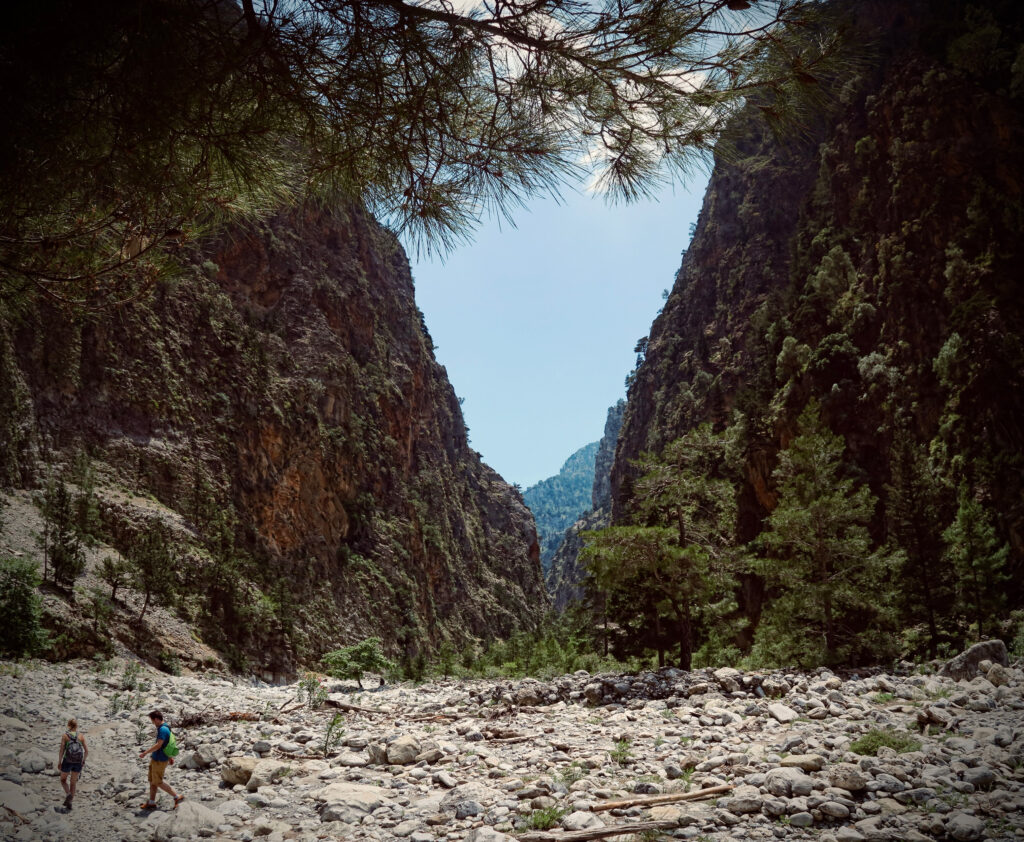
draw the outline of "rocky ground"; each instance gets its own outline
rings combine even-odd
[[[204,838],[239,840],[380,840],[501,842],[550,824],[554,833],[659,820],[661,828],[633,839],[763,840],[929,840],[1024,839],[1024,672],[1020,663],[1004,667],[1005,647],[994,643],[938,674],[743,673],[730,669],[685,673],[671,669],[637,676],[568,675],[551,682],[452,681],[360,691],[355,685],[324,684],[326,703],[312,708],[298,685],[274,686],[205,674],[173,677],[122,659],[104,662],[3,664],[0,696],[0,838],[19,840],[156,840]],[[183,748],[167,780],[188,798],[176,811],[162,793],[158,811],[143,813],[146,762],[136,758],[154,737],[145,715],[153,707],[163,708]],[[66,811],[54,764],[64,720],[76,715],[91,752],[72,811]],[[603,804],[722,786],[734,787],[701,800],[600,810]],[[864,748],[856,741],[874,729],[896,745]]]

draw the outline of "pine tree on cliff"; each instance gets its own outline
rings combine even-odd
[[[592,3],[569,0],[516,0],[465,7],[448,0],[334,0],[213,2],[198,0],[83,3],[72,0],[11,4],[0,30],[0,109],[7,128],[0,138],[0,266],[4,271],[3,297],[34,287],[53,297],[94,307],[137,295],[173,264],[176,253],[209,223],[268,212],[303,197],[360,200],[382,220],[420,242],[450,247],[486,213],[506,214],[531,195],[593,177],[614,198],[634,199],[666,177],[687,173],[713,148],[724,153],[723,126],[739,106],[757,95],[770,122],[796,125],[804,106],[820,99],[840,53],[836,28],[821,25],[820,4],[804,0],[638,0]]]
[[[1006,602],[1005,585],[1009,579],[1005,568],[1010,546],[1000,542],[983,506],[965,483],[960,486],[958,497],[958,508],[954,521],[943,534],[946,549],[945,556],[955,569],[959,614],[974,624],[977,638],[982,640],[986,630],[993,631],[994,619],[1000,616]]]
[[[799,433],[779,457],[779,464],[773,475],[778,487],[778,502],[759,541],[765,556],[754,561],[755,569],[763,576],[774,597],[762,616],[753,651],[755,659],[767,663],[813,665],[851,661],[860,656],[882,657],[891,647],[891,635],[886,633],[891,621],[894,579],[901,562],[901,556],[873,547],[868,529],[877,501],[868,488],[845,474],[843,462],[844,440],[823,425],[817,404],[813,400],[797,419]]]

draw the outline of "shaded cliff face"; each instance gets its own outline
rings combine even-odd
[[[16,383],[0,413],[7,428],[36,431],[6,445],[3,464],[8,481],[28,482],[36,472],[31,446],[42,441],[59,461],[80,447],[90,452],[103,484],[148,494],[186,519],[181,539],[190,548],[182,577],[199,581],[215,554],[213,536],[226,520],[235,539],[238,564],[252,586],[235,594],[237,603],[270,603],[266,625],[276,630],[276,639],[246,633],[253,617],[235,606],[198,604],[194,619],[221,646],[233,646],[254,662],[282,668],[335,646],[377,633],[395,653],[409,656],[444,639],[493,638],[534,622],[545,606],[534,523],[520,496],[470,449],[459,405],[416,308],[407,258],[395,239],[362,212],[350,209],[331,213],[309,210],[278,217],[254,230],[238,231],[203,250],[179,279],[163,283],[144,301],[95,317],[66,318],[40,302],[2,320],[7,352],[0,355],[0,377]],[[126,542],[139,513],[104,505],[104,521],[115,545]]]
[[[741,412],[747,428],[746,480],[740,490],[740,540],[753,538],[776,501],[770,477],[777,453],[793,437],[795,417],[812,397],[820,402],[827,425],[844,436],[850,469],[881,498],[872,532],[878,541],[893,537],[893,501],[901,492],[897,449],[924,455],[939,499],[932,539],[952,521],[955,488],[965,484],[994,516],[1000,538],[1011,543],[1010,574],[1019,595],[1024,579],[1024,326],[1019,265],[1024,257],[1024,112],[1015,57],[1024,38],[1022,15],[1009,4],[903,3],[855,4],[869,21],[880,14],[878,65],[844,84],[837,111],[807,144],[773,142],[747,117],[742,159],[716,165],[694,238],[663,312],[652,325],[646,356],[632,385],[612,476],[614,517],[627,513],[634,478],[630,460],[663,447],[706,419],[722,427]]]
[[[583,596],[583,584],[584,573],[578,559],[583,546],[582,533],[606,527],[610,522],[610,472],[626,403],[620,399],[616,404],[609,408],[602,438],[597,444],[592,492],[592,507],[581,514],[571,526],[563,532],[545,577],[546,587],[552,599],[554,611],[562,612],[571,604]]]

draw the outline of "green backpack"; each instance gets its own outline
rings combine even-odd
[[[162,748],[162,752],[169,758],[176,757],[179,753],[179,748],[174,733],[168,729],[170,734],[167,744]]]

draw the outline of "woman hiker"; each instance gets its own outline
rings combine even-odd
[[[58,764],[60,771],[60,781],[65,794],[64,807],[70,810],[76,790],[76,785],[88,755],[88,748],[84,737],[77,733],[77,721],[74,717],[67,721],[67,730],[61,740]],[[70,774],[70,784],[67,780]]]
[[[156,741],[153,746],[139,754],[140,759],[144,758],[146,754],[152,754],[148,770],[149,792],[149,800],[141,805],[141,809],[146,810],[153,809],[157,806],[155,799],[158,788],[173,796],[175,809],[185,797],[180,796],[163,780],[168,763],[171,759],[163,751],[170,739],[170,729],[164,722],[164,718],[161,710],[154,710],[149,715],[150,720],[157,729]]]

